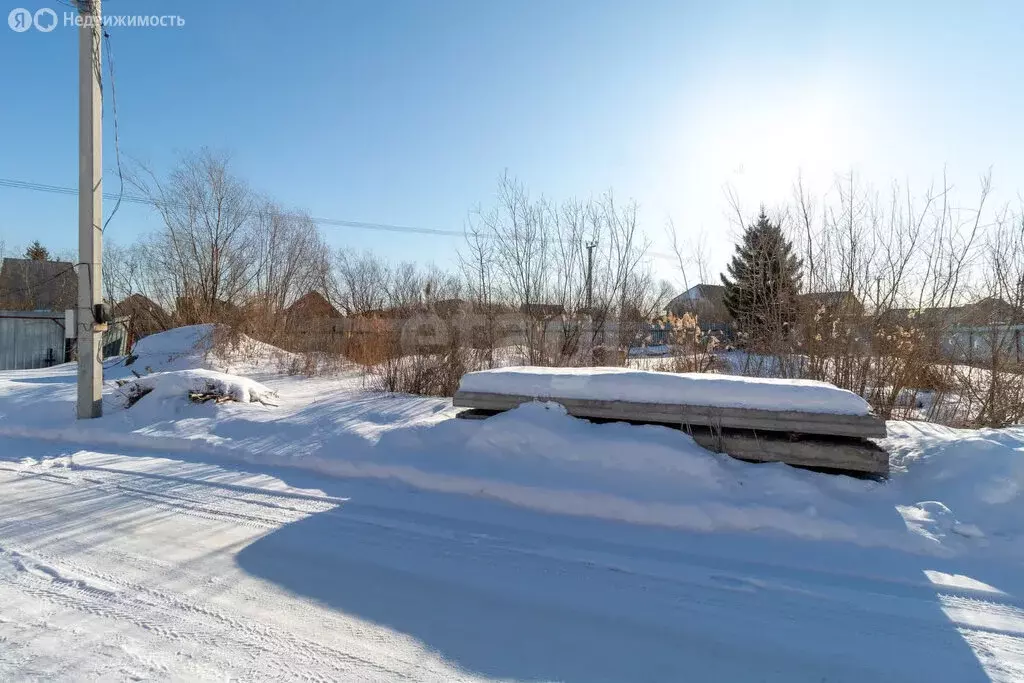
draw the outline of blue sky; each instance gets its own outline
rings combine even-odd
[[[469,209],[490,202],[498,177],[506,168],[535,191],[558,199],[614,191],[640,203],[646,229],[664,251],[664,222],[670,216],[684,239],[705,230],[717,266],[732,248],[722,187],[731,182],[750,206],[783,202],[799,170],[819,189],[850,168],[884,187],[893,177],[923,188],[947,169],[952,181],[971,196],[979,175],[992,166],[996,200],[1011,200],[1024,188],[1024,87],[1024,2],[613,2],[590,0],[488,2],[477,0],[313,1],[236,3],[189,0],[107,0],[106,14],[176,14],[186,19],[182,28],[111,27],[122,152],[164,170],[180,153],[206,146],[231,152],[236,173],[281,202],[327,218],[461,230]],[[50,33],[15,33],[0,23],[0,61],[6,68],[0,107],[0,177],[73,187],[77,181],[76,31],[62,25]],[[76,247],[75,198],[0,187],[0,236],[9,250],[37,238],[56,250]],[[326,227],[331,245],[373,249],[391,258],[451,264],[459,239]],[[157,225],[143,206],[123,205],[107,236],[123,244]],[[116,191],[112,127],[108,109],[105,145],[106,191]],[[55,1],[6,0],[1,17],[17,6],[70,11]]]

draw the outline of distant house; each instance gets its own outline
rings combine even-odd
[[[78,282],[73,263],[68,262],[5,258],[0,266],[0,309],[27,311],[62,311],[77,307],[77,294]]]
[[[985,325],[993,325],[1011,323],[1021,323],[1021,311],[1009,303],[996,297],[987,297],[976,302],[960,307],[957,311],[955,324],[972,326]]]
[[[941,329],[940,340],[943,356],[962,362],[988,364],[995,358],[1004,363],[1024,364],[1024,321],[1021,310],[998,298],[989,297],[948,311],[947,324]]]
[[[996,353],[1003,361],[1024,362],[1024,312],[999,298],[989,297],[962,306],[944,307],[931,307],[920,309],[901,308],[888,310],[879,315],[878,324],[884,330],[904,329],[916,331],[922,335],[928,345],[925,350],[929,353],[960,362],[975,363],[988,363]]]
[[[343,332],[344,316],[321,294],[315,291],[311,291],[298,299],[284,310],[284,315],[290,334],[302,336],[332,334]]]
[[[173,318],[158,304],[144,295],[136,293],[125,298],[114,306],[114,312],[115,318],[127,318],[128,347],[130,348],[137,340],[150,334],[174,328]]]
[[[938,331],[947,330],[955,326],[981,326],[1024,322],[1019,319],[1021,312],[1007,302],[997,298],[989,297],[972,303],[953,307],[931,307],[920,309],[896,308],[885,311],[879,317],[880,324],[887,327],[912,327],[928,331]]]
[[[852,291],[828,291],[826,292],[811,292],[798,295],[797,300],[802,313],[806,315],[816,315],[820,313],[824,319],[844,319],[861,318],[864,314],[864,306]]]
[[[320,293],[315,291],[310,291],[285,309],[285,314],[289,320],[336,319],[343,318],[342,314]]]
[[[666,313],[676,316],[681,316],[688,314],[696,316],[701,331],[705,333],[714,332],[720,332],[731,335],[733,328],[733,320],[731,315],[725,307],[725,287],[721,285],[703,284],[698,284],[670,300],[665,308]]]

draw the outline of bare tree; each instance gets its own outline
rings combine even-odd
[[[332,289],[332,297],[338,306],[349,315],[359,315],[383,309],[388,300],[391,276],[388,267],[381,259],[370,252],[359,253],[351,249],[346,248],[338,251],[334,258],[335,285]]]
[[[681,240],[674,222],[670,217],[666,224],[666,233],[669,238],[670,244],[682,282],[683,291],[689,291],[692,286],[711,282],[711,276],[709,268],[709,258],[706,232],[701,229],[693,239]]]
[[[256,214],[252,226],[253,254],[255,259],[253,263],[252,291],[255,299],[270,312],[278,312],[297,299],[311,291],[326,289],[329,266],[327,248],[313,220],[306,213],[286,211],[267,199]]]
[[[465,330],[468,344],[484,349],[487,367],[494,367],[494,354],[497,338],[498,307],[500,295],[497,289],[493,264],[495,256],[495,244],[491,236],[475,217],[480,215],[479,210],[471,214],[466,226],[465,237],[466,245],[458,254],[459,262],[474,315],[471,319],[473,328]]]
[[[525,336],[529,363],[541,363],[544,356],[543,349],[551,303],[547,300],[551,293],[549,287],[551,251],[554,236],[550,204],[543,199],[533,202],[522,183],[504,174],[499,181],[496,206],[491,211],[478,216],[479,224],[493,242],[494,275],[511,306],[517,309],[526,317]]]
[[[163,277],[161,288],[168,298],[172,298],[179,314],[186,323],[221,319],[228,307],[241,303],[252,282],[256,248],[252,227],[258,211],[256,199],[246,183],[230,173],[228,156],[205,149],[184,157],[166,179],[160,179],[144,166],[130,176],[131,182],[159,210],[164,226],[154,237],[150,254]]]

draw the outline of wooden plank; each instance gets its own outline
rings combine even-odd
[[[889,455],[875,444],[861,439],[788,439],[775,436],[766,436],[752,432],[740,433],[730,431],[719,434],[711,430],[700,428],[691,431],[691,435],[698,444],[709,450],[725,453],[739,459],[756,462],[782,462],[790,465],[869,474],[879,476],[889,476]]]
[[[885,423],[874,415],[862,416],[720,407],[565,398],[554,397],[539,399],[530,396],[458,391],[453,400],[453,406],[496,411],[508,410],[535,400],[551,400],[563,405],[572,416],[641,422],[652,422],[680,426],[697,426],[868,438],[886,437]]]

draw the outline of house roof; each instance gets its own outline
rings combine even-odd
[[[339,318],[343,317],[339,311],[321,294],[316,291],[311,291],[298,299],[284,310],[288,315],[318,318]]]
[[[932,326],[941,327],[957,325],[986,325],[1009,322],[1014,316],[1014,306],[998,298],[990,297],[972,303],[954,307],[932,307],[919,310],[907,308],[896,308],[886,311],[880,316],[883,321],[893,324],[912,324],[918,326]]]
[[[130,316],[134,325],[139,328],[156,330],[161,329],[169,329],[172,325],[171,316],[158,304],[142,294],[136,293],[128,296],[114,306],[114,312],[116,316]]]
[[[725,296],[725,287],[721,285],[706,284],[702,283],[694,286],[675,297],[666,304],[666,308],[670,307],[674,307],[693,302],[706,301],[715,304],[722,302]]]
[[[74,265],[69,262],[5,258],[0,266],[0,307],[22,310],[44,310],[59,311],[76,307],[78,285]]]

